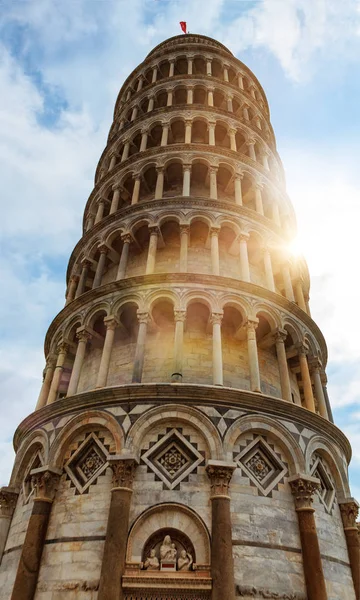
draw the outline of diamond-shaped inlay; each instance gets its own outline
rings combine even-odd
[[[284,476],[287,472],[287,468],[278,455],[261,436],[257,436],[247,447],[242,450],[235,460],[244,473],[266,497],[269,494]]]
[[[318,496],[328,512],[332,510],[335,498],[335,486],[332,480],[331,476],[321,458],[321,457],[314,455],[314,461],[311,468],[311,475],[319,479],[320,481],[320,486],[317,490]]]
[[[108,465],[107,458],[107,450],[95,434],[91,433],[73,454],[64,467],[66,472],[77,489],[81,494],[85,492],[93,482],[94,483],[99,475],[104,472]]]
[[[191,442],[186,439],[178,430],[172,429],[147,451],[143,454],[142,459],[147,465],[165,484],[169,489],[173,489],[199,465],[203,460],[203,456]]]

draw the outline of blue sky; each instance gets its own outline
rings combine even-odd
[[[125,77],[159,41],[180,33],[179,20],[187,20],[190,31],[216,37],[253,70],[265,89],[270,105],[272,122],[287,176],[287,186],[298,216],[299,238],[312,275],[311,302],[312,314],[324,333],[329,347],[328,387],[336,422],[348,435],[354,448],[351,475],[353,494],[360,499],[360,322],[357,316],[360,297],[360,279],[357,260],[360,255],[359,148],[360,130],[359,107],[360,87],[360,4],[358,0],[155,0],[0,0],[0,179],[1,183],[0,324],[1,347],[0,352],[0,484],[7,483],[13,459],[11,438],[19,421],[33,410],[41,383],[44,335],[51,320],[64,304],[65,270],[70,253],[81,234],[82,212],[93,184],[94,173],[110,127],[115,99]]]

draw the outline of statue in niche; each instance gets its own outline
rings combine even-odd
[[[193,563],[193,559],[191,554],[186,552],[186,550],[180,550],[180,555],[177,562],[178,571],[187,571],[191,569]]]
[[[145,561],[143,565],[143,568],[147,570],[159,570],[160,566],[159,560],[158,559],[156,555],[156,550],[152,549],[149,556]]]
[[[166,535],[161,546],[160,547],[160,558],[162,561],[165,560],[176,560],[172,557],[173,555],[173,550],[172,546],[171,537],[168,535]]]
[[[171,547],[170,556],[169,555],[170,560],[172,560],[176,561],[177,557],[177,552],[176,545],[173,543],[171,543]]]

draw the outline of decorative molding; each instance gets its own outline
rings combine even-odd
[[[301,593],[283,592],[277,592],[258,588],[254,586],[250,586],[236,585],[236,597],[249,597],[269,599],[284,600],[307,600],[307,596]]]
[[[112,482],[114,488],[122,488],[131,490],[134,482],[136,468],[138,464],[138,462],[136,458],[132,456],[109,456],[108,461],[113,473]]]
[[[305,475],[298,474],[289,478],[288,481],[292,493],[294,497],[295,505],[297,511],[308,510],[313,510],[312,507],[313,497],[318,488],[320,484],[320,480],[316,478]]]
[[[236,467],[235,463],[228,463],[221,461],[214,461],[212,460],[207,462],[206,471],[208,476],[210,480],[211,492],[212,498],[221,497],[228,497],[229,493],[229,488],[232,475]]]

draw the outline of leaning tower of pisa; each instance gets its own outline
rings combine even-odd
[[[14,440],[16,459],[9,486],[0,489],[0,600],[226,600],[262,598],[286,600],[359,600],[359,542],[356,520],[358,505],[349,492],[347,468],[351,453],[349,442],[333,422],[326,387],[327,345],[309,310],[309,276],[305,260],[293,258],[288,246],[296,231],[295,215],[285,189],[284,173],[277,151],[265,94],[253,73],[219,42],[205,36],[188,34],[171,38],[158,45],[128,77],[119,93],[107,143],[96,170],[95,183],[84,210],[83,233],[69,260],[65,306],[52,322],[45,339],[46,368],[36,410],[19,425]]]

